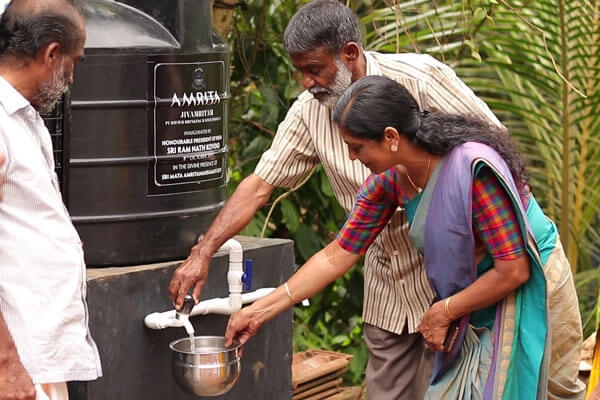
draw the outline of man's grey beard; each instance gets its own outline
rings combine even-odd
[[[69,86],[68,82],[69,78],[65,73],[64,57],[63,57],[59,66],[52,74],[49,80],[39,84],[37,92],[32,96],[31,103],[36,110],[41,114],[45,114],[51,112],[62,95],[68,90]]]
[[[320,87],[314,87],[310,89],[310,93],[319,93],[326,92],[327,96],[320,100],[321,104],[326,107],[332,109],[341,95],[352,83],[352,73],[340,59],[336,57],[335,63],[337,67],[337,71],[330,88],[328,89]]]

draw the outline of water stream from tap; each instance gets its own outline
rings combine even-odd
[[[193,327],[188,317],[183,319],[184,324],[184,328],[185,328],[190,340],[190,350],[193,354],[194,353],[196,352],[195,345],[195,332]]]
[[[193,326],[189,320],[189,316],[194,306],[195,302],[191,295],[186,295],[184,299],[183,304],[180,310],[176,314],[176,318],[182,321],[188,335],[190,339],[190,350],[193,354],[196,352],[195,345],[195,332]]]

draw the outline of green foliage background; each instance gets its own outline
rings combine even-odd
[[[385,52],[420,52],[429,53],[452,66],[460,77],[486,102],[510,130],[528,159],[532,185],[537,199],[558,226],[576,277],[586,337],[596,329],[599,317],[598,298],[600,229],[598,222],[600,174],[599,107],[600,70],[598,66],[599,13],[597,0],[546,0],[524,1],[484,0],[417,0],[411,1],[353,0],[345,2],[360,16],[364,30],[364,48]],[[232,46],[231,100],[229,113],[231,190],[252,171],[262,153],[268,148],[279,123],[301,90],[299,78],[281,44],[283,30],[303,0],[250,0],[236,5],[233,24],[226,35]],[[323,170],[318,166],[304,184],[290,191],[278,189],[269,204],[259,212],[242,234],[254,236],[291,238],[295,241],[296,261],[300,265],[332,239],[346,217],[337,203]],[[362,337],[362,265],[357,265],[347,275],[313,298],[309,307],[296,306],[294,343],[296,352],[311,347],[354,354],[346,382],[352,384],[362,383],[367,354]]]

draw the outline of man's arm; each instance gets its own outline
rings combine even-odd
[[[21,362],[13,340],[1,312],[0,313],[0,400],[9,399],[30,400],[34,400],[36,396],[34,385],[30,377]],[[2,189],[5,179],[5,169],[0,169],[0,201],[3,193]],[[0,151],[0,167],[4,166],[5,160],[4,151]]]
[[[181,307],[184,298],[191,286],[195,286],[192,294],[195,299],[199,298],[208,275],[208,270],[213,254],[229,239],[240,232],[252,219],[255,214],[269,199],[275,188],[255,174],[251,174],[242,181],[225,204],[201,240],[192,248],[188,257],[175,271],[169,286],[169,291],[177,310]]]
[[[0,312],[0,400],[8,399],[15,400],[35,400],[36,397],[35,388],[31,379],[21,362],[12,338],[3,317]]]

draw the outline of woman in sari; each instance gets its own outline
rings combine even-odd
[[[405,207],[411,225],[410,238],[424,255],[426,270],[438,298],[422,318],[419,328],[431,349],[436,351],[436,361],[428,396],[433,399],[445,398],[536,399],[555,398],[560,399],[583,398],[584,385],[578,380],[578,365],[581,346],[581,321],[570,267],[560,243],[555,225],[543,213],[529,189],[521,157],[505,130],[476,119],[437,112],[420,112],[416,102],[403,86],[383,77],[370,77],[354,84],[339,100],[333,114],[334,121],[340,125],[351,156],[366,164],[374,173],[359,192],[356,208],[337,238],[341,246],[350,252],[361,252],[368,240],[356,239],[356,231],[371,235],[377,233],[397,206]]]
[[[545,216],[529,190],[521,157],[504,130],[473,118],[434,112],[421,112],[415,100],[402,85],[381,76],[369,76],[356,81],[339,99],[333,111],[333,120],[339,124],[351,158],[364,163],[373,173],[359,191],[355,207],[336,239],[313,257],[280,288],[232,316],[227,327],[226,340],[238,339],[244,344],[263,323],[296,302],[312,295],[349,269],[366,250],[399,207],[405,207],[411,226],[411,241],[423,252],[426,270],[437,296],[418,327],[436,358],[427,399],[583,399],[585,387],[577,378],[582,338],[580,315],[570,267],[562,249],[554,223]]]

